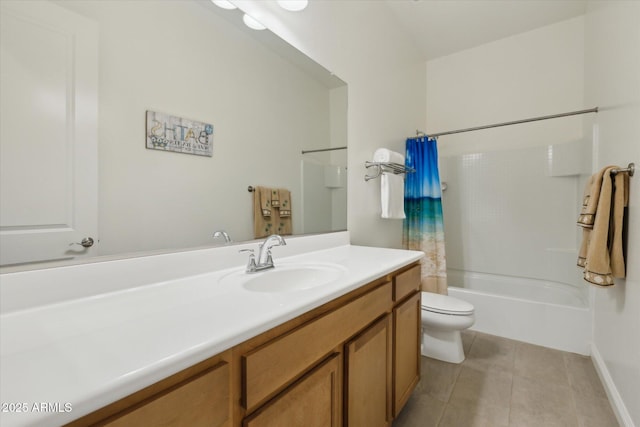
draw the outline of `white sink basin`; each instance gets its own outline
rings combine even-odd
[[[247,273],[243,271],[231,273],[221,278],[220,282],[225,284],[232,283],[239,284],[249,291],[270,293],[279,292],[285,292],[305,290],[328,284],[338,279],[346,272],[346,268],[338,264],[320,263],[313,263],[309,264],[276,264],[275,268],[260,272],[252,273]]]

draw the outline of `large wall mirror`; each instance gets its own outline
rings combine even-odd
[[[2,265],[109,255],[122,255],[223,244],[212,236],[215,230],[225,230],[235,242],[253,239],[253,194],[248,191],[249,186],[284,188],[291,192],[293,235],[346,230],[346,147],[347,84],[267,30],[257,31],[244,28],[239,10],[222,10],[208,0],[53,0],[48,2],[2,2],[2,198]],[[214,125],[212,157],[148,149],[145,143],[147,110]],[[73,209],[84,203],[96,205],[96,231],[77,230],[61,244],[65,250],[56,256],[40,255],[38,249],[50,244],[30,241],[23,232],[30,227],[57,232],[75,221]],[[87,155],[88,181],[95,179],[94,191],[78,191],[78,175],[72,167],[84,156],[64,147],[83,144],[82,132],[71,129],[95,108],[94,131],[96,136],[94,156]],[[70,48],[64,36],[56,46],[57,34],[76,27],[95,35],[74,39],[86,44],[87,60],[97,70],[95,82],[79,80],[82,69],[71,63],[82,54],[83,46]],[[54,88],[57,78],[61,97],[76,96],[73,102],[51,100],[42,81]],[[87,249],[77,244],[88,233],[95,233],[96,244]],[[31,16],[39,6],[43,12],[44,25]],[[93,96],[81,97],[86,85],[94,85]],[[31,4],[25,13],[13,3]],[[65,134],[56,150],[56,135]],[[51,219],[38,218],[53,213],[60,217]],[[65,19],[77,20],[80,24],[66,24]],[[30,135],[40,142],[31,146]],[[88,47],[94,36],[95,50]]]

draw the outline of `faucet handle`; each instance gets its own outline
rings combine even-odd
[[[251,259],[255,259],[255,256],[254,249],[242,249],[237,252],[242,253],[250,253],[249,258]]]
[[[238,253],[249,253],[249,258],[248,263],[246,269],[247,272],[255,272],[256,270],[257,265],[256,264],[256,260],[255,256],[254,249],[242,249],[238,251],[240,252]]]

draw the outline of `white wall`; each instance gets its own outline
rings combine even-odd
[[[558,150],[549,150],[548,146],[567,148],[579,155],[582,147],[589,147],[582,139],[582,117],[566,118],[438,137],[441,179],[449,186],[443,197],[443,204],[448,268],[488,273],[550,280],[579,285],[581,280],[575,267],[577,231],[575,224],[578,201],[578,176],[580,168],[562,171],[558,161]],[[429,130],[443,131],[583,109],[584,18],[578,17],[429,61],[427,65],[427,121]]]
[[[300,217],[294,208],[300,205],[300,147],[326,147],[330,140],[330,90],[213,12],[217,8],[208,2],[159,1],[68,1],[59,4],[97,21],[100,27],[99,144],[99,221],[101,254],[188,247],[213,243],[210,236],[214,230],[225,229],[235,241],[252,239],[252,195],[246,191],[249,185],[286,187],[292,191],[294,232],[300,232]],[[145,149],[145,113],[147,109],[210,123],[215,127],[212,158]]]
[[[407,34],[398,26],[384,2],[324,1],[311,1],[305,12],[296,14],[282,10],[273,2],[256,2],[239,0],[234,2],[260,20],[272,30],[336,74],[348,83],[348,139],[349,143],[348,176],[348,226],[353,244],[389,247],[402,247],[402,220],[381,220],[379,201],[379,180],[364,181],[365,169],[364,162],[371,159],[376,147],[387,147],[403,153],[406,137],[414,134],[416,128],[425,128],[425,64]]]
[[[583,60],[584,18],[578,17],[433,60],[427,62],[427,131],[432,133],[491,124],[583,109]],[[457,154],[500,149],[509,149],[573,141],[582,138],[582,116],[564,118],[444,136],[439,139],[439,155]]]
[[[586,16],[585,95],[586,103],[600,106],[600,112],[592,118],[599,128],[594,165],[596,169],[611,164],[625,165],[634,161],[640,167],[640,1],[614,1],[610,2],[590,2]],[[612,396],[624,426],[640,425],[640,174],[636,173],[630,183],[626,256],[627,264],[627,280],[616,280],[614,288],[595,289],[593,352],[607,383],[615,388]]]

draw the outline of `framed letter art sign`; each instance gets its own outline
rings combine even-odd
[[[176,152],[204,156],[212,156],[214,130],[213,125],[156,112],[150,111],[146,111],[146,148],[151,149]]]

